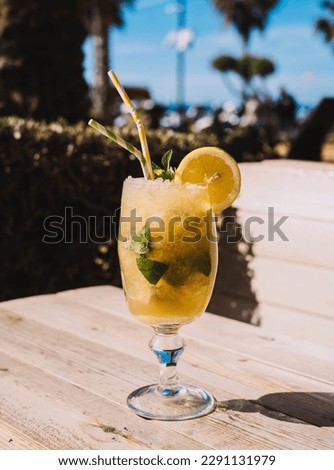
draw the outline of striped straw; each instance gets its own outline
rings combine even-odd
[[[111,70],[108,74],[118,92],[127,108],[128,108],[137,128],[141,145],[142,153],[145,160],[142,164],[143,166],[145,163],[146,171],[144,172],[146,179],[154,179],[153,175],[151,162],[150,155],[147,142],[145,130],[137,111],[134,106],[126,92],[120,82],[116,74]],[[148,176],[145,175],[148,174]]]
[[[127,150],[132,154],[138,158],[141,164],[142,170],[146,179],[150,179],[149,176],[146,165],[146,161],[143,156],[141,152],[135,147],[120,137],[115,134],[110,130],[106,128],[96,121],[91,118],[88,123],[90,126],[108,138]]]

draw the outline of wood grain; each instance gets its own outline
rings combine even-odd
[[[261,225],[255,222],[250,224],[249,230],[245,234],[245,228],[243,233],[248,241],[252,242],[252,248],[255,256],[259,257],[263,256],[307,265],[318,267],[334,268],[334,245],[332,242],[334,239],[334,225],[333,221],[315,220],[310,218],[306,219],[302,217],[293,216],[289,214],[283,214],[275,211],[274,221],[276,222],[284,215],[290,216],[280,227],[288,239],[288,241],[286,241],[276,234],[273,235],[273,240],[269,240],[268,233],[269,226],[267,213],[257,212],[254,210],[244,210],[240,208],[237,213],[237,219],[240,224],[245,227],[246,221],[255,216],[263,219],[264,223]],[[255,240],[260,236],[259,241]]]
[[[295,161],[291,160],[273,160],[259,163],[244,163],[240,165],[242,180],[241,193],[235,203],[235,207],[252,212],[266,214],[268,207],[274,207],[277,213],[300,217],[311,220],[321,220],[325,222],[334,222],[334,167],[332,163]]]
[[[334,437],[330,408],[333,404],[332,389],[333,354],[326,358],[330,349],[314,346],[312,351],[306,351],[313,344],[277,336],[269,338],[268,331],[206,313],[198,322],[183,329],[188,345],[179,369],[185,381],[207,387],[218,399],[218,408],[212,415],[194,421],[167,423],[143,420],[129,411],[125,404],[127,394],[135,387],[155,381],[159,370],[145,343],[150,336],[150,329],[138,323],[127,312],[123,294],[120,289],[102,286],[34,298],[20,299],[1,304],[0,335],[2,398],[0,408],[0,424],[10,426],[26,437],[26,441],[17,441],[16,448],[67,448],[120,449],[124,448],[227,449],[331,449]],[[327,407],[326,421],[314,406]],[[4,437],[0,442],[6,448],[10,448]]]
[[[274,160],[255,164],[249,163],[241,164],[242,182],[242,192],[234,204],[237,209],[237,219],[243,228],[246,239],[252,243],[253,259],[249,261],[249,267],[254,273],[251,285],[259,305],[258,313],[263,325],[275,325],[275,330],[284,334],[289,334],[288,328],[291,328],[290,334],[300,337],[300,333],[315,324],[318,317],[324,336],[324,340],[328,345],[328,336],[325,331],[333,331],[334,305],[333,287],[334,281],[334,169],[333,163]],[[289,217],[280,227],[289,240],[282,240],[276,232],[271,241],[268,237],[269,218],[268,208],[274,209],[274,224],[283,216]],[[239,282],[229,288],[228,295],[237,300],[248,292],[240,292]],[[263,224],[253,223],[250,230],[246,228],[251,217],[261,217]],[[282,322],[277,321],[277,314],[281,310]],[[289,312],[298,312],[299,322],[296,315]],[[260,234],[262,240],[255,241]],[[324,318],[329,321],[325,327]],[[315,326],[315,330],[319,332],[319,327]],[[294,319],[289,326],[290,318]],[[274,319],[273,308],[276,312]]]

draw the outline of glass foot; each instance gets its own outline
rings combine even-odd
[[[153,419],[169,421],[175,421],[191,419],[206,415],[212,412],[216,406],[216,402],[212,395],[205,391],[193,386],[180,386],[175,389],[163,389],[159,384],[153,384],[138,389],[131,393],[127,400],[128,406],[137,414],[148,419]]]

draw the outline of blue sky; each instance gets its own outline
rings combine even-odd
[[[267,80],[267,87],[272,95],[276,96],[280,86],[284,86],[303,105],[315,105],[323,96],[334,96],[334,56],[329,46],[324,44],[320,35],[314,32],[314,21],[324,13],[320,6],[320,0],[282,0],[277,8],[272,11],[266,31],[262,33],[254,32],[249,47],[251,53],[268,57],[274,61],[277,67],[275,74]],[[167,104],[175,102],[176,90],[175,82],[176,56],[175,50],[167,47],[165,41],[167,34],[176,28],[176,15],[166,13],[166,6],[175,3],[173,0],[136,0],[134,7],[126,9],[124,13],[126,25],[123,29],[111,31],[111,65],[124,85],[145,86],[149,89],[155,101]],[[188,0],[187,15],[187,25],[196,32],[196,42],[186,54],[186,102],[193,104],[210,104],[219,105],[228,100],[236,101],[236,97],[226,88],[220,74],[211,67],[211,60],[219,54],[239,55],[241,51],[241,41],[233,28],[224,25],[223,16],[216,11],[211,0]],[[85,43],[85,76],[88,82],[92,82],[93,66],[93,50],[91,42]]]

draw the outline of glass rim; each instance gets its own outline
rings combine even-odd
[[[128,185],[136,186],[140,187],[147,186],[155,186],[163,188],[166,188],[167,186],[175,188],[198,189],[205,189],[208,187],[204,184],[194,183],[183,183],[179,181],[171,180],[163,180],[159,178],[152,180],[147,179],[143,176],[139,177],[134,177],[130,175],[125,178],[123,182],[123,185],[127,184]]]

